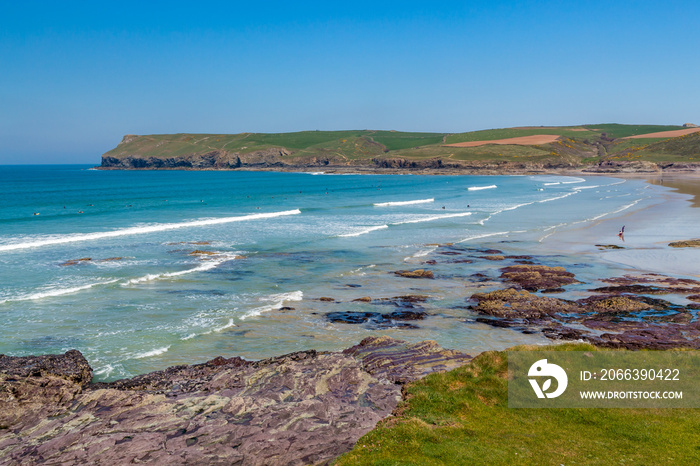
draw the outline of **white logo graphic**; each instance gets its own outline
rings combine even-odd
[[[538,398],[555,398],[561,395],[566,389],[568,382],[568,378],[565,371],[559,365],[547,363],[547,359],[541,359],[533,364],[530,368],[528,373],[528,377],[539,376],[551,377],[545,380],[541,388],[536,379],[528,379]],[[545,393],[551,387],[552,378],[556,379],[557,383],[557,389],[551,393]]]

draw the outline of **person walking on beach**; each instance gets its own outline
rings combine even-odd
[[[618,232],[618,237],[623,241],[624,241],[624,237],[625,225],[623,225],[619,233]]]

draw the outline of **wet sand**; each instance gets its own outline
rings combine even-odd
[[[667,246],[670,242],[700,237],[700,201],[700,180],[697,176],[669,175],[662,177],[652,177],[647,180],[652,185],[663,186],[671,189],[663,190],[660,197],[650,185],[649,189],[653,204],[644,208],[633,208],[618,215],[603,218],[586,226],[558,231],[543,240],[542,244],[551,251],[558,251],[566,254],[593,255],[600,259],[621,265],[633,273],[645,273],[650,272],[673,276],[700,277],[700,248],[674,248]],[[625,249],[600,249],[595,245],[616,245]],[[624,224],[625,228],[624,241],[616,235]]]

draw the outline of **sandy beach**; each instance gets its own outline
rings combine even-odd
[[[615,215],[610,215],[580,227],[559,231],[544,239],[542,243],[547,249],[564,253],[585,254],[595,254],[608,261],[629,267],[630,271],[639,273],[650,272],[674,276],[700,277],[700,249],[668,247],[670,242],[697,238],[700,219],[699,200],[700,190],[698,183],[700,179],[697,175],[672,174],[663,176],[641,177],[651,184],[669,188],[648,207],[637,209],[632,208]],[[625,249],[601,250],[595,244],[614,244]],[[623,225],[626,227],[623,241],[617,235]],[[641,178],[637,176],[629,178]]]

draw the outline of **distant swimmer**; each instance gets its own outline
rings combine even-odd
[[[442,209],[445,210],[445,206],[442,206]]]
[[[40,213],[36,212],[34,212],[33,215],[36,216],[40,215]]]

